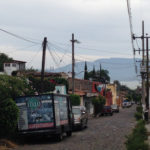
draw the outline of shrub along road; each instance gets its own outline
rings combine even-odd
[[[135,109],[135,105],[130,108],[120,109],[120,113],[116,113],[115,112],[113,116],[106,116],[98,118],[95,118],[89,119],[88,126],[88,128],[82,131],[78,131],[74,132],[73,133],[72,137],[67,138],[65,136],[62,142],[56,142],[53,140],[49,138],[45,138],[33,139],[32,140],[27,142],[23,145],[17,146],[19,147],[15,150],[46,150],[50,149],[55,150],[126,150],[124,142],[126,141],[126,140],[125,136],[129,134],[133,128],[136,122],[134,118]]]

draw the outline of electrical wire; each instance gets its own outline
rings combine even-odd
[[[21,51],[26,49],[29,48],[39,45],[40,44],[33,44],[35,45],[26,46],[28,47],[18,48],[17,49],[10,51],[5,52],[7,53],[13,53],[18,51],[22,52]]]
[[[135,67],[135,71],[137,75],[137,73],[136,64],[134,52],[135,48],[134,47],[133,34],[133,29],[132,20],[131,9],[130,4],[130,0],[127,0],[127,4],[128,14],[129,20],[130,30],[131,42],[133,53],[133,59]]]
[[[34,41],[32,41],[30,40],[18,35],[5,30],[0,28],[0,32],[1,31],[8,34],[21,40],[25,40],[24,41],[36,44],[42,44]]]
[[[55,59],[55,58],[52,53],[49,47],[49,45],[47,45],[48,50],[50,54],[50,55],[52,58],[56,66],[59,67],[59,65]]]
[[[28,63],[29,64],[33,62],[33,61],[37,56],[41,50],[41,47],[32,58]]]
[[[92,58],[81,56],[83,55],[76,54],[75,59],[78,61],[83,61],[88,60],[89,61],[93,61],[93,59]],[[49,42],[52,46],[56,48],[56,50],[60,51],[62,54],[62,51],[60,49],[64,50],[64,49],[60,47],[55,45],[56,44],[52,44],[51,42]],[[64,56],[63,54],[62,58],[66,55],[72,56],[70,55],[72,55],[71,52],[65,49],[65,51]],[[66,52],[67,51],[70,53],[66,54]],[[90,50],[94,50],[93,49],[90,49]],[[98,49],[94,49],[95,50],[96,50]],[[125,65],[127,64],[122,64]],[[111,62],[110,64],[112,64]],[[81,48],[81,47],[80,46],[80,48]],[[63,59],[61,59],[61,60],[62,60]],[[104,61],[104,63],[105,63],[105,62]],[[113,62],[113,64],[114,64],[114,63]],[[115,62],[115,64],[116,64],[116,63]],[[119,64],[120,64],[120,63],[119,62]]]
[[[106,53],[119,54],[130,56],[130,54],[124,53],[122,53],[114,51],[111,50],[111,52],[108,50],[102,50],[95,48],[84,47],[80,46],[76,46],[77,49],[84,49],[93,51]],[[51,43],[50,42],[51,46],[52,44],[53,46],[65,51],[69,51],[70,53],[70,51],[59,46],[55,44]],[[68,48],[68,45],[66,44],[62,44],[62,43],[59,45],[67,45]],[[57,43],[58,43],[58,42],[57,41]],[[71,45],[70,46],[71,48]]]

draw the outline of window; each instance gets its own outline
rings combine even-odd
[[[11,65],[14,67],[16,67],[16,64],[14,63]]]
[[[10,67],[10,65],[11,64],[7,63],[6,62],[5,67]]]

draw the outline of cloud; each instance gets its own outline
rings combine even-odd
[[[132,57],[132,50],[131,46],[129,24],[128,20],[126,0],[37,0],[14,0],[12,1],[8,0],[0,1],[0,14],[1,22],[0,27],[34,41],[38,42],[42,44],[43,38],[46,36],[49,42],[55,41],[70,44],[71,34],[75,32],[75,38],[81,41],[80,47],[86,47],[85,49],[77,48],[77,45],[75,45],[76,49],[76,53],[77,59],[82,59],[79,57],[85,57],[83,60],[88,58],[93,60],[94,58],[111,57]],[[13,47],[14,50],[19,48],[21,50],[11,54],[13,58],[24,59],[30,61],[34,55],[36,55],[37,51],[42,48],[40,44],[36,47],[27,48],[27,51],[23,50],[22,47],[26,47],[32,45],[30,44],[10,36],[4,33],[0,32],[0,45],[6,47]],[[150,23],[149,20],[149,0],[132,0],[131,3],[133,18],[134,31],[141,34],[141,21],[139,17],[140,13],[144,15],[146,27],[146,32],[148,32]],[[61,58],[65,52],[61,51],[56,55],[60,55],[60,58],[55,55],[56,62],[61,65],[67,62],[71,62],[70,54],[65,54],[65,62],[61,61]],[[32,61],[35,68],[39,67],[39,61],[41,57],[41,53],[39,52],[34,61]],[[48,66],[58,66],[52,61],[51,63],[52,58],[49,58]],[[97,50],[87,50],[86,48],[93,49]],[[143,8],[145,8],[141,11],[138,11]],[[71,47],[68,48],[71,50]]]

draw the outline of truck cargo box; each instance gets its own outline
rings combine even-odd
[[[72,122],[73,118],[72,117],[72,111],[71,107],[70,102],[67,95],[53,94],[43,94],[41,95],[36,95],[20,97],[16,98],[16,103],[20,111],[19,116],[18,126],[18,130],[20,134],[29,135],[38,134],[43,135],[41,134],[52,135],[62,135],[66,131],[67,135],[71,135],[72,129]]]

